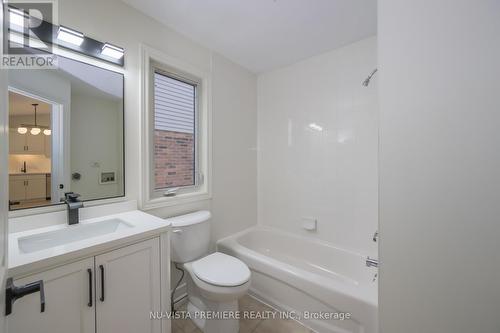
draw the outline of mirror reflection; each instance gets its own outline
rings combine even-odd
[[[58,69],[30,70],[23,69],[9,70],[9,210],[37,207],[62,203],[65,192],[74,192],[81,195],[79,199],[90,200],[124,196],[123,91],[123,75],[112,71],[59,56]]]

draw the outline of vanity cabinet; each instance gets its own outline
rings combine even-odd
[[[95,308],[88,306],[90,293],[89,284],[89,269],[93,270],[94,264],[93,257],[52,269],[20,279],[14,281],[15,285],[24,285],[39,280],[44,280],[45,301],[46,303],[45,312],[40,312],[40,297],[39,293],[29,295],[15,301],[12,313],[7,317],[8,323],[8,332],[71,333],[93,333],[95,329]]]
[[[48,196],[47,191],[46,174],[27,174],[25,175],[13,175],[9,176],[9,199],[12,201],[18,201],[38,199],[44,199]]]
[[[160,311],[160,239],[157,237],[73,263],[65,265],[23,278],[14,280],[15,285],[21,285],[40,280],[44,281],[46,312],[40,313],[40,293],[31,294],[18,300],[14,304],[12,314],[7,317],[9,332],[66,333],[162,333],[161,320],[150,320],[150,311]]]
[[[27,177],[26,194],[26,200],[39,199],[45,199],[47,195],[46,182],[46,175],[44,174],[42,175],[31,175]]]
[[[150,311],[160,310],[160,270],[159,239],[153,239],[148,241],[140,243],[97,256],[95,258],[96,275],[97,279],[96,286],[96,321],[97,333],[125,333],[130,332],[161,333],[161,320],[150,320]]]
[[[19,201],[26,200],[26,181],[25,177],[15,176],[9,176],[9,200],[14,201]]]

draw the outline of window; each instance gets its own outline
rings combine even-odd
[[[145,210],[210,199],[211,195],[211,80],[210,67],[205,70],[142,44],[141,49],[142,74],[141,79],[142,124],[141,129],[141,163],[142,167],[141,178],[141,208]]]
[[[197,95],[198,83],[155,68],[154,73],[154,179],[154,190],[178,188],[197,185],[196,131]]]

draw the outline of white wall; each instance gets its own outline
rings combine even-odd
[[[380,275],[380,299],[381,333],[483,333],[500,332],[500,199],[500,93],[500,2],[495,0],[451,0],[445,1],[379,0],[380,133],[380,256],[382,265]]]
[[[218,239],[257,224],[257,154],[256,150],[257,140],[257,90],[256,77],[241,67],[220,56],[215,55],[213,61],[213,135],[213,192],[212,211],[214,215],[214,223],[212,229],[212,239]]]
[[[71,173],[77,172],[81,174],[81,180],[71,180],[71,191],[79,193],[84,200],[99,198],[114,197],[123,195],[122,159],[123,151],[122,139],[123,135],[123,120],[122,100],[101,96],[72,86],[71,95],[71,124],[70,129]],[[99,183],[101,172],[115,172],[116,183],[103,184]]]
[[[47,70],[30,70],[20,69],[18,70],[9,70],[9,86],[13,87],[48,100],[64,105],[64,110],[69,109],[71,89],[70,82],[55,71]]]
[[[146,44],[172,57],[178,58],[203,70],[212,72],[213,81],[212,85],[213,97],[212,111],[213,115],[213,199],[205,201],[153,210],[148,212],[164,217],[200,209],[213,209],[213,238],[248,227],[256,223],[255,215],[256,207],[256,187],[248,184],[256,184],[256,157],[252,149],[256,141],[256,120],[255,94],[256,76],[241,67],[226,60],[222,57],[199,45],[117,0],[98,1],[58,0],[59,23],[83,32],[87,35],[99,40],[112,42],[125,48],[125,73],[126,195],[128,199],[139,199],[140,182],[140,121],[141,117],[140,84],[140,43]],[[236,159],[228,156],[235,153],[242,158]],[[230,126],[240,130],[230,130]],[[225,210],[224,207],[234,207]],[[239,199],[248,201],[243,203]]]
[[[8,246],[7,242],[8,232],[8,170],[7,166],[9,150],[8,141],[9,134],[8,121],[8,75],[6,70],[0,70],[0,165],[2,166],[0,169],[0,300],[5,299],[5,282],[7,278],[7,267],[8,263],[7,250]],[[0,316],[0,333],[7,332],[5,316]],[[5,302],[0,302],[0,313],[5,314]],[[0,24],[4,25],[3,18],[3,9],[0,9]]]
[[[376,66],[376,38],[372,37],[350,45],[306,60],[258,77],[258,134],[259,146],[258,169],[259,223],[315,237],[334,243],[341,247],[372,255],[376,254],[376,245],[372,241],[373,234],[377,228],[377,156],[378,134],[377,79],[373,79],[369,87],[363,87],[361,83]],[[301,229],[301,217],[312,217],[318,219],[318,232],[307,232]],[[322,126],[323,132],[315,131],[307,126],[312,123]]]

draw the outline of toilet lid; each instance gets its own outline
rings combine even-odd
[[[247,282],[250,278],[250,271],[246,264],[234,257],[222,253],[216,252],[200,259],[196,261],[192,264],[193,272],[198,278],[207,283],[218,286],[238,286]]]

